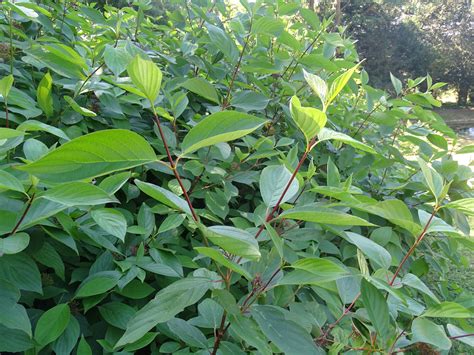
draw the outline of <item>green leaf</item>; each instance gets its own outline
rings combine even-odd
[[[284,240],[269,223],[265,223],[265,227],[281,259],[282,258],[283,260],[284,254],[284,250],[283,252],[284,244]]]
[[[402,82],[390,72],[390,78],[393,86],[397,95],[398,95],[401,93],[402,87]]]
[[[285,27],[283,23],[280,19],[277,19],[266,16],[262,16],[254,22],[251,29],[251,33],[256,34],[263,34],[273,36],[279,36]]]
[[[233,95],[231,102],[231,105],[234,107],[239,108],[246,112],[251,111],[260,111],[264,110],[267,106],[270,100],[264,95],[260,93],[248,90],[244,90],[246,91],[241,91]]]
[[[424,284],[422,280],[419,279],[416,275],[412,274],[407,274],[403,277],[402,282],[402,284],[406,285],[419,291],[427,295],[436,302],[438,303],[440,302],[438,298],[436,296],[429,288],[429,287]]]
[[[67,141],[71,139],[60,129],[52,126],[39,121],[33,120],[28,120],[18,125],[17,130],[26,132],[31,131],[44,131],[54,135]]]
[[[327,128],[323,128],[318,135],[318,143],[329,140],[333,140],[340,141],[344,143],[352,146],[357,149],[373,154],[377,154],[375,150],[369,146],[359,141],[354,139],[347,135],[343,133],[334,131],[334,130]]]
[[[92,355],[92,351],[91,348],[85,339],[84,336],[82,336],[79,342],[77,349],[77,355]]]
[[[451,340],[447,337],[445,332],[442,326],[434,323],[424,318],[416,318],[412,323],[412,327],[411,329],[413,334],[412,339],[413,342],[420,342],[430,344],[442,350],[449,350],[452,345]]]
[[[115,75],[117,78],[127,67],[127,66],[133,58],[128,51],[124,48],[119,48],[121,47],[115,48],[110,45],[106,45],[104,52],[104,61],[106,65]]]
[[[286,354],[293,354],[304,355],[325,354],[322,350],[316,346],[311,336],[301,325],[286,319],[285,314],[283,309],[273,306],[261,305],[251,307],[251,315],[267,338],[283,352]]]
[[[111,302],[106,304],[99,307],[99,311],[104,320],[111,325],[119,329],[126,329],[127,324],[134,315],[136,311],[131,307],[123,303],[117,302]]]
[[[57,339],[65,330],[69,322],[70,318],[70,310],[68,304],[59,304],[43,313],[39,319],[36,325],[34,337],[37,342],[41,348]]]
[[[336,210],[310,205],[293,208],[285,211],[277,218],[282,218],[300,220],[322,224],[340,225],[347,226],[373,226],[373,224],[359,217],[355,216]]]
[[[158,66],[150,60],[146,60],[142,59],[138,54],[129,64],[127,67],[128,74],[136,88],[140,90],[149,100],[153,104],[159,94],[162,78],[162,73]]]
[[[290,109],[291,115],[297,126],[301,130],[305,137],[308,146],[313,138],[317,136],[319,132],[323,129],[326,124],[327,120],[326,114],[322,111],[315,108],[307,107],[302,107],[299,99],[295,96],[293,96],[290,102]]]
[[[28,234],[21,232],[10,236],[0,239],[0,258],[4,254],[16,254],[24,250],[29,244],[30,238]]]
[[[467,332],[456,326],[452,324],[447,324],[447,329],[451,337],[457,337],[456,340],[460,341],[472,347],[474,347],[474,337],[468,335],[471,334]]]
[[[218,226],[206,227],[201,225],[200,227],[205,237],[212,241],[213,243],[230,253],[253,260],[260,258],[261,255],[259,249],[258,243],[254,236],[244,230],[228,226]]]
[[[52,344],[52,348],[55,354],[71,354],[75,346],[80,335],[80,326],[78,321],[74,317],[70,317],[68,325],[62,335]]]
[[[138,188],[143,192],[154,199],[174,209],[181,211],[191,215],[191,211],[187,203],[184,199],[180,198],[170,191],[162,188],[158,186],[135,179],[134,181]]]
[[[361,284],[361,295],[364,306],[368,314],[372,324],[378,333],[383,339],[387,339],[390,334],[390,314],[386,299],[385,298],[381,291],[380,291],[368,281],[363,277]]]
[[[0,170],[0,189],[10,190],[25,193],[25,191],[23,185],[17,178],[10,174],[2,170]]]
[[[351,78],[354,73],[357,69],[359,65],[358,63],[357,65],[348,70],[336,78],[333,82],[329,91],[326,106],[329,106],[334,100],[340,92],[346,85]]]
[[[137,312],[132,319],[128,322],[126,331],[116,344],[115,349],[122,347],[139,339],[158,324],[167,322],[173,318],[187,307],[194,304],[201,299],[204,295],[211,287],[212,280],[202,277],[189,277],[175,282],[158,292],[155,298]]]
[[[0,80],[0,94],[5,100],[8,96],[14,81],[14,79],[13,75],[9,74],[11,75],[6,76],[1,79]]]
[[[155,161],[157,158],[153,150],[144,138],[133,132],[119,129],[100,131],[85,135],[68,142],[34,162],[17,168],[36,176],[45,181],[58,183],[82,180],[104,175],[117,171],[127,169]]]
[[[471,145],[466,145],[462,146],[459,150],[456,151],[456,154],[469,154],[474,153],[474,144],[469,144]]]
[[[325,111],[326,103],[326,98],[328,89],[326,83],[323,79],[316,75],[308,73],[303,69],[304,78],[308,84],[314,92],[320,99],[323,104],[324,109],[322,110]]]
[[[63,96],[63,97],[65,100],[75,112],[79,113],[84,116],[89,117],[93,117],[97,116],[96,113],[86,108],[80,106],[72,97],[68,96]]]
[[[349,275],[349,273],[344,268],[337,264],[327,259],[311,257],[312,258],[308,258],[300,259],[291,265],[292,268],[309,272],[317,275],[323,279],[327,282],[339,279]]]
[[[102,294],[108,291],[116,286],[118,281],[121,277],[121,273],[117,271],[102,271],[93,274],[84,279],[79,286],[76,293],[75,298],[81,298],[93,296]]]
[[[457,210],[469,216],[474,216],[474,198],[464,198],[466,199],[462,199],[450,202],[443,206],[443,208],[452,208]]]
[[[268,207],[272,207],[276,205],[291,178],[292,175],[288,169],[283,165],[273,165],[264,168],[261,173],[259,182],[260,190],[263,200]],[[294,178],[288,189],[280,202],[282,204],[294,197],[298,193],[299,187],[299,182]]]
[[[0,259],[0,280],[2,279],[10,282],[16,286],[20,290],[30,291],[38,293],[42,293],[41,275],[35,262],[29,256],[24,253],[18,253],[20,254],[8,255],[3,255]]]
[[[190,130],[184,138],[182,144],[183,154],[190,153],[204,147],[214,145],[218,143],[230,141],[240,138],[252,132],[262,126],[267,121],[263,119],[243,113],[234,111],[222,111],[210,115],[205,118]]]
[[[234,271],[243,276],[248,280],[252,280],[252,276],[244,269],[239,265],[235,263],[228,259],[224,256],[217,250],[212,248],[204,247],[195,247],[194,249],[199,253],[206,256],[210,258],[219,264],[229,269]]]
[[[443,188],[443,179],[440,174],[433,169],[427,165],[425,161],[419,157],[417,159],[423,174],[425,183],[429,188],[437,201],[442,192]]]
[[[52,93],[52,78],[49,72],[44,75],[37,88],[37,93],[36,91],[38,105],[43,111],[47,117],[51,117],[54,111]]]
[[[443,318],[474,318],[474,313],[470,311],[470,310],[459,304],[454,302],[445,301],[430,307],[421,315],[422,317]]]
[[[199,347],[197,348],[207,349],[207,340],[204,334],[196,327],[190,324],[190,322],[177,318],[173,318],[166,323],[170,331],[174,334],[181,340],[188,345],[192,347]]]
[[[344,232],[345,236],[348,241],[353,244],[357,246],[367,258],[374,262],[381,267],[387,269],[390,267],[392,258],[389,252],[384,248],[378,244],[367,238],[355,233],[349,232]]]
[[[195,77],[187,80],[181,86],[194,93],[214,103],[219,104],[219,97],[217,92],[215,88],[208,81],[204,79],[199,77]]]
[[[42,198],[69,206],[84,206],[82,205],[91,206],[114,202],[114,203],[118,203],[119,201],[98,187],[89,183],[79,182],[71,182],[57,185],[45,191],[41,196]]]
[[[208,30],[210,39],[210,43],[222,52],[227,59],[232,63],[236,62],[239,55],[239,51],[233,39],[225,32],[220,28],[210,24],[207,24],[206,26]]]
[[[109,208],[103,208],[99,209],[96,209],[91,212],[91,215],[94,221],[104,230],[108,233],[116,237],[124,242],[127,229],[127,222],[123,214],[117,210]]]

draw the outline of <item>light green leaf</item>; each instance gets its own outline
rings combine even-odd
[[[143,192],[154,199],[174,209],[185,212],[191,215],[191,211],[187,203],[184,199],[180,198],[170,191],[150,183],[143,182],[137,179],[134,180],[134,181],[138,188]]]
[[[4,144],[4,140],[15,138],[19,137],[24,136],[24,132],[7,128],[0,127],[0,146]]]
[[[474,153],[474,144],[469,144],[471,145],[466,145],[462,146],[459,150],[456,151],[456,154],[469,154]]]
[[[429,188],[436,200],[438,200],[438,198],[441,194],[443,189],[443,179],[440,174],[433,169],[434,168],[429,167],[425,161],[419,157],[417,159],[423,174],[424,178],[426,184]]]
[[[243,276],[248,280],[252,280],[252,276],[244,269],[239,265],[235,263],[228,259],[224,256],[217,250],[212,248],[204,247],[195,247],[194,249],[199,253],[206,256],[210,258],[219,264],[225,267],[234,271]]]
[[[445,301],[447,302],[442,302],[430,307],[420,316],[424,317],[441,318],[474,318],[474,313],[460,304],[453,302]]]
[[[251,313],[253,318],[257,323],[265,336],[285,354],[314,355],[324,354],[324,351],[317,347],[311,336],[301,325],[289,320],[285,316],[285,311],[278,307],[266,305],[259,305],[251,307]]]
[[[39,319],[36,325],[34,336],[34,338],[40,346],[41,348],[57,339],[65,330],[69,322],[70,316],[70,310],[68,304],[59,304],[43,313]]]
[[[42,131],[47,132],[54,135],[67,141],[71,140],[70,139],[61,129],[55,127],[36,120],[27,120],[20,124],[17,128],[18,131],[22,131],[26,132],[31,131]]]
[[[359,65],[358,63],[357,65],[348,70],[344,73],[337,77],[333,82],[329,91],[326,106],[329,106],[334,100],[340,92],[346,85],[351,78],[354,73],[357,69]]]
[[[340,141],[344,143],[352,146],[357,149],[373,154],[377,154],[375,150],[369,146],[359,141],[354,139],[347,135],[343,133],[334,131],[334,130],[327,128],[323,128],[318,135],[318,142],[322,142],[328,140],[333,140]]]
[[[309,272],[317,275],[323,279],[327,282],[339,279],[349,275],[349,273],[344,268],[328,259],[319,258],[311,257],[297,260],[296,262],[291,265],[292,268]]]
[[[127,169],[155,161],[157,158],[153,150],[146,140],[134,132],[120,129],[114,129],[95,132],[75,139],[52,151],[33,163],[18,167],[18,169],[23,170],[45,181],[58,183],[82,180],[104,175],[117,171]]]
[[[281,196],[284,191],[286,186],[290,180],[292,175],[288,169],[283,165],[273,165],[264,168],[261,173],[259,182],[260,190],[263,200],[268,207],[272,207],[276,205]],[[281,204],[286,202],[295,196],[298,192],[299,188],[298,180],[294,179],[280,202]]]
[[[117,271],[100,271],[89,276],[81,282],[78,288],[76,293],[75,298],[81,298],[88,297],[105,293],[116,286],[118,281],[121,277],[121,273]]]
[[[340,225],[347,226],[373,226],[373,224],[359,217],[348,214],[337,210],[310,205],[293,208],[285,211],[277,218],[282,218],[300,220],[322,224]]]
[[[204,79],[199,77],[195,77],[187,80],[181,86],[194,93],[214,103],[219,104],[219,97],[217,92],[215,88],[208,81]]]
[[[6,76],[1,79],[0,80],[0,95],[5,99],[8,97],[9,93],[14,81],[14,79],[13,75],[9,74],[11,75]]]
[[[28,246],[30,239],[29,235],[25,233],[21,232],[8,237],[0,238],[0,258],[4,254],[16,254],[24,250]]]
[[[23,185],[17,178],[10,174],[2,170],[0,170],[0,189],[3,189],[15,191],[24,193],[25,191]]]
[[[137,55],[129,64],[127,67],[127,71],[134,85],[149,99],[151,103],[154,103],[159,94],[162,78],[162,72],[155,63],[150,60],[146,60]]]
[[[57,185],[52,188],[45,191],[40,197],[69,206],[84,206],[82,205],[90,206],[103,204],[112,202],[116,203],[120,202],[115,198],[96,186],[88,183],[80,182],[71,182]]]
[[[282,258],[283,260],[284,254],[283,250],[284,244],[284,240],[269,223],[265,223],[265,227],[281,259]]]
[[[283,22],[279,19],[272,18],[267,16],[262,16],[254,22],[251,29],[251,33],[256,34],[263,34],[273,36],[279,36],[283,30],[284,26]]]
[[[379,335],[385,340],[390,334],[390,314],[386,299],[384,295],[374,286],[363,277],[361,285],[361,295],[364,306],[374,327]]]
[[[189,277],[175,282],[158,292],[154,299],[138,311],[128,323],[124,335],[120,338],[115,346],[115,349],[122,347],[139,339],[158,324],[167,322],[173,318],[187,307],[194,304],[201,299],[204,295],[212,286],[212,280],[204,277]]]
[[[397,95],[398,95],[401,93],[402,87],[402,82],[390,72],[390,78],[393,86]]]
[[[412,323],[412,327],[411,329],[413,334],[412,339],[413,342],[420,342],[430,344],[442,350],[449,350],[452,345],[451,340],[447,336],[442,326],[434,323],[427,319],[423,318],[416,318]]]
[[[93,117],[97,116],[96,113],[86,108],[80,106],[72,97],[68,96],[63,96],[63,97],[65,100],[75,112],[79,113],[84,116],[89,117]]]
[[[320,99],[323,104],[324,109],[322,110],[325,111],[326,103],[327,90],[328,90],[326,82],[323,79],[316,75],[308,73],[303,69],[304,78],[308,84],[314,92]]]
[[[384,248],[378,244],[367,238],[355,233],[349,232],[345,232],[346,239],[351,243],[357,246],[367,258],[374,262],[381,267],[387,269],[390,267],[392,258],[389,252]]]
[[[38,105],[43,111],[47,117],[50,117],[54,111],[52,93],[52,78],[49,72],[44,75],[37,88],[37,93],[36,91]]]
[[[84,336],[82,336],[79,342],[77,349],[77,355],[92,355],[92,350],[91,348],[85,339]]]
[[[104,230],[108,233],[118,238],[123,242],[127,231],[127,222],[125,218],[122,213],[117,210],[109,208],[102,208],[91,211],[91,215],[94,221]]]
[[[204,235],[215,244],[230,253],[247,258],[252,260],[260,258],[261,255],[259,249],[258,243],[253,235],[244,230],[228,226],[218,226],[206,227],[202,225],[200,227]]]
[[[327,121],[326,114],[322,111],[315,108],[307,107],[302,107],[299,99],[295,96],[293,96],[290,102],[290,109],[291,115],[296,124],[305,136],[307,145],[309,145],[310,141],[323,129]]]
[[[223,111],[212,114],[201,121],[189,131],[183,140],[182,144],[183,154],[190,153],[204,147],[214,145],[218,143],[230,141],[240,138],[252,132],[262,126],[267,121],[263,119],[243,113],[234,111]]]
[[[474,216],[474,198],[464,198],[466,199],[462,199],[450,202],[443,206],[443,208],[452,208],[457,210],[465,214],[470,216]]]

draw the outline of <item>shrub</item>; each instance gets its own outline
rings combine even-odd
[[[473,215],[473,198],[468,182],[472,172],[452,159],[455,135],[430,108],[439,105],[430,92],[443,84],[433,84],[429,76],[403,82],[392,76],[396,97],[371,87],[352,43],[341,30],[298,4],[268,1],[234,7],[218,2],[175,2],[157,18],[149,16],[151,8],[146,2],[119,9],[106,5],[100,11],[87,4],[45,1],[40,4],[3,2],[2,30],[8,36],[0,85],[5,128],[0,128],[1,169],[0,174],[0,352],[82,354],[115,352],[239,354],[243,352],[303,354],[350,351],[393,352],[424,344],[441,351],[451,349],[453,339],[472,344],[466,319],[472,317],[472,302],[465,292],[450,293],[422,280],[428,272],[442,274],[449,264],[460,264],[459,246],[472,247],[466,216]],[[448,318],[447,328],[436,324],[432,318]],[[419,91],[424,80],[429,90]]]

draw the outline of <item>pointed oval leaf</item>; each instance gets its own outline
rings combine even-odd
[[[66,183],[54,186],[53,188],[49,189],[42,194],[41,197],[51,201],[57,202],[69,206],[79,206],[86,205],[90,206],[103,204],[113,202],[120,202],[97,186],[83,182],[73,182],[71,183]]]
[[[127,67],[127,71],[129,76],[133,83],[150,101],[152,104],[158,96],[160,90],[162,78],[162,72],[155,63],[150,60],[146,60],[137,55],[129,64]]]
[[[58,338],[65,330],[69,322],[70,316],[70,310],[68,304],[59,304],[42,314],[37,323],[35,330],[34,337],[37,343],[42,347],[52,342]]]
[[[197,76],[196,78],[191,78],[184,82],[181,86],[194,93],[214,103],[219,104],[219,97],[217,92],[215,88],[206,80]]]
[[[304,270],[317,275],[324,279],[327,282],[339,279],[348,275],[348,271],[339,265],[335,263],[330,260],[321,258],[303,258],[305,259],[300,259],[291,265],[291,267],[300,270]]]
[[[441,318],[474,318],[474,313],[468,309],[461,305],[455,302],[445,301],[430,307],[421,315],[422,317]]]
[[[324,208],[311,205],[304,206],[293,208],[285,211],[277,218],[283,218],[299,220],[323,224],[351,226],[373,226],[373,224],[359,217],[328,208]]]
[[[39,106],[43,111],[48,118],[53,114],[54,108],[53,109],[52,86],[52,78],[49,72],[44,75],[37,88],[37,101]]]
[[[1,79],[0,80],[0,94],[5,100],[8,96],[14,81],[14,79],[13,75],[9,74],[11,75],[6,76]]]
[[[307,144],[323,129],[326,124],[327,120],[326,114],[322,111],[315,108],[307,107],[302,107],[299,99],[295,96],[293,96],[290,102],[290,109],[291,115],[296,124],[305,136]]]
[[[67,102],[74,111],[84,116],[89,117],[93,117],[97,116],[96,113],[86,108],[80,106],[72,97],[68,96],[64,96],[65,101]]]
[[[351,243],[357,246],[362,252],[366,257],[373,261],[381,267],[387,269],[390,267],[392,258],[389,252],[384,248],[378,244],[367,238],[355,233],[349,232],[345,232],[346,239]]]
[[[2,170],[0,170],[0,189],[4,189],[9,190],[20,192],[25,192],[23,185],[16,177]]]
[[[0,257],[4,254],[16,254],[24,250],[29,244],[30,239],[28,234],[21,232],[15,234],[11,236],[5,237],[0,239]]]
[[[121,129],[114,129],[95,132],[72,140],[52,151],[33,163],[18,167],[18,169],[23,170],[45,181],[57,183],[82,180],[104,175],[117,171],[127,169],[155,161],[157,158],[153,150],[146,140],[136,133]]]
[[[358,67],[360,65],[358,64],[356,65],[339,76],[334,80],[329,91],[326,106],[329,106],[332,102],[346,85]]]
[[[390,334],[390,314],[387,302],[384,296],[380,290],[379,290],[364,278],[361,284],[361,294],[363,303],[366,310],[373,325],[377,332],[383,339],[387,339]]]
[[[118,238],[123,242],[127,231],[127,222],[123,214],[117,210],[109,208],[102,208],[91,211],[91,215],[94,221],[104,230],[108,233]]]
[[[283,165],[269,166],[263,169],[260,178],[260,190],[263,200],[268,207],[272,207],[275,206],[282,195],[286,186],[290,180],[292,175],[288,169]],[[298,180],[294,179],[280,202],[284,203],[294,197],[298,193],[299,187]]]
[[[243,276],[248,280],[252,280],[252,277],[247,270],[244,269],[239,265],[235,263],[228,259],[217,250],[212,248],[204,247],[195,247],[194,249],[199,253],[206,256],[210,258],[219,264],[225,267],[238,273]]]
[[[183,154],[190,153],[204,147],[214,145],[218,143],[230,141],[240,138],[252,132],[260,127],[267,121],[257,117],[243,113],[234,111],[224,111],[212,114],[201,121],[189,131],[183,140],[182,144]]]
[[[134,179],[135,183],[140,190],[149,196],[158,201],[169,207],[185,212],[191,215],[191,211],[186,201],[176,195],[170,191],[153,184],[140,181],[141,180]]]
[[[423,318],[416,318],[412,323],[411,329],[413,334],[412,341],[415,342],[420,342],[430,344],[442,350],[449,350],[452,345],[451,340],[447,336],[444,329],[442,325],[438,325],[427,319]]]
[[[76,293],[75,298],[79,298],[88,297],[105,293],[116,286],[118,281],[121,277],[121,273],[117,271],[102,271],[93,274],[84,279],[79,286]]]
[[[375,150],[369,146],[343,133],[334,131],[333,129],[323,128],[318,135],[318,142],[329,140],[336,140],[352,146],[357,149],[373,154],[377,154]]]
[[[324,107],[326,103],[327,90],[328,90],[326,82],[320,77],[317,75],[312,74],[307,72],[303,69],[304,78],[308,84],[314,92],[320,99],[323,104]]]
[[[258,259],[261,255],[259,249],[258,243],[252,234],[244,230],[228,226],[217,226],[207,227],[200,225],[201,229],[204,235],[215,244],[230,253],[250,259]]]

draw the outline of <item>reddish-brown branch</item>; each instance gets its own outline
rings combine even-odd
[[[6,124],[6,128],[9,128],[9,117],[8,104],[6,98],[5,100],[5,112]]]
[[[27,203],[26,207],[23,213],[18,221],[12,230],[7,236],[7,237],[15,234],[26,216],[31,207],[32,204],[35,197],[35,196],[34,192],[31,197]]]
[[[466,334],[454,336],[451,336],[448,338],[453,339],[457,339],[461,338],[474,336],[474,333],[469,333],[471,334]]]
[[[193,207],[189,196],[184,186],[181,178],[177,170],[177,167],[169,149],[166,138],[165,139],[164,133],[161,126],[159,118],[156,113],[155,113],[153,118],[157,126],[169,161],[171,169],[179,184],[182,190],[183,194],[191,212],[194,221],[198,222],[198,217]]]

